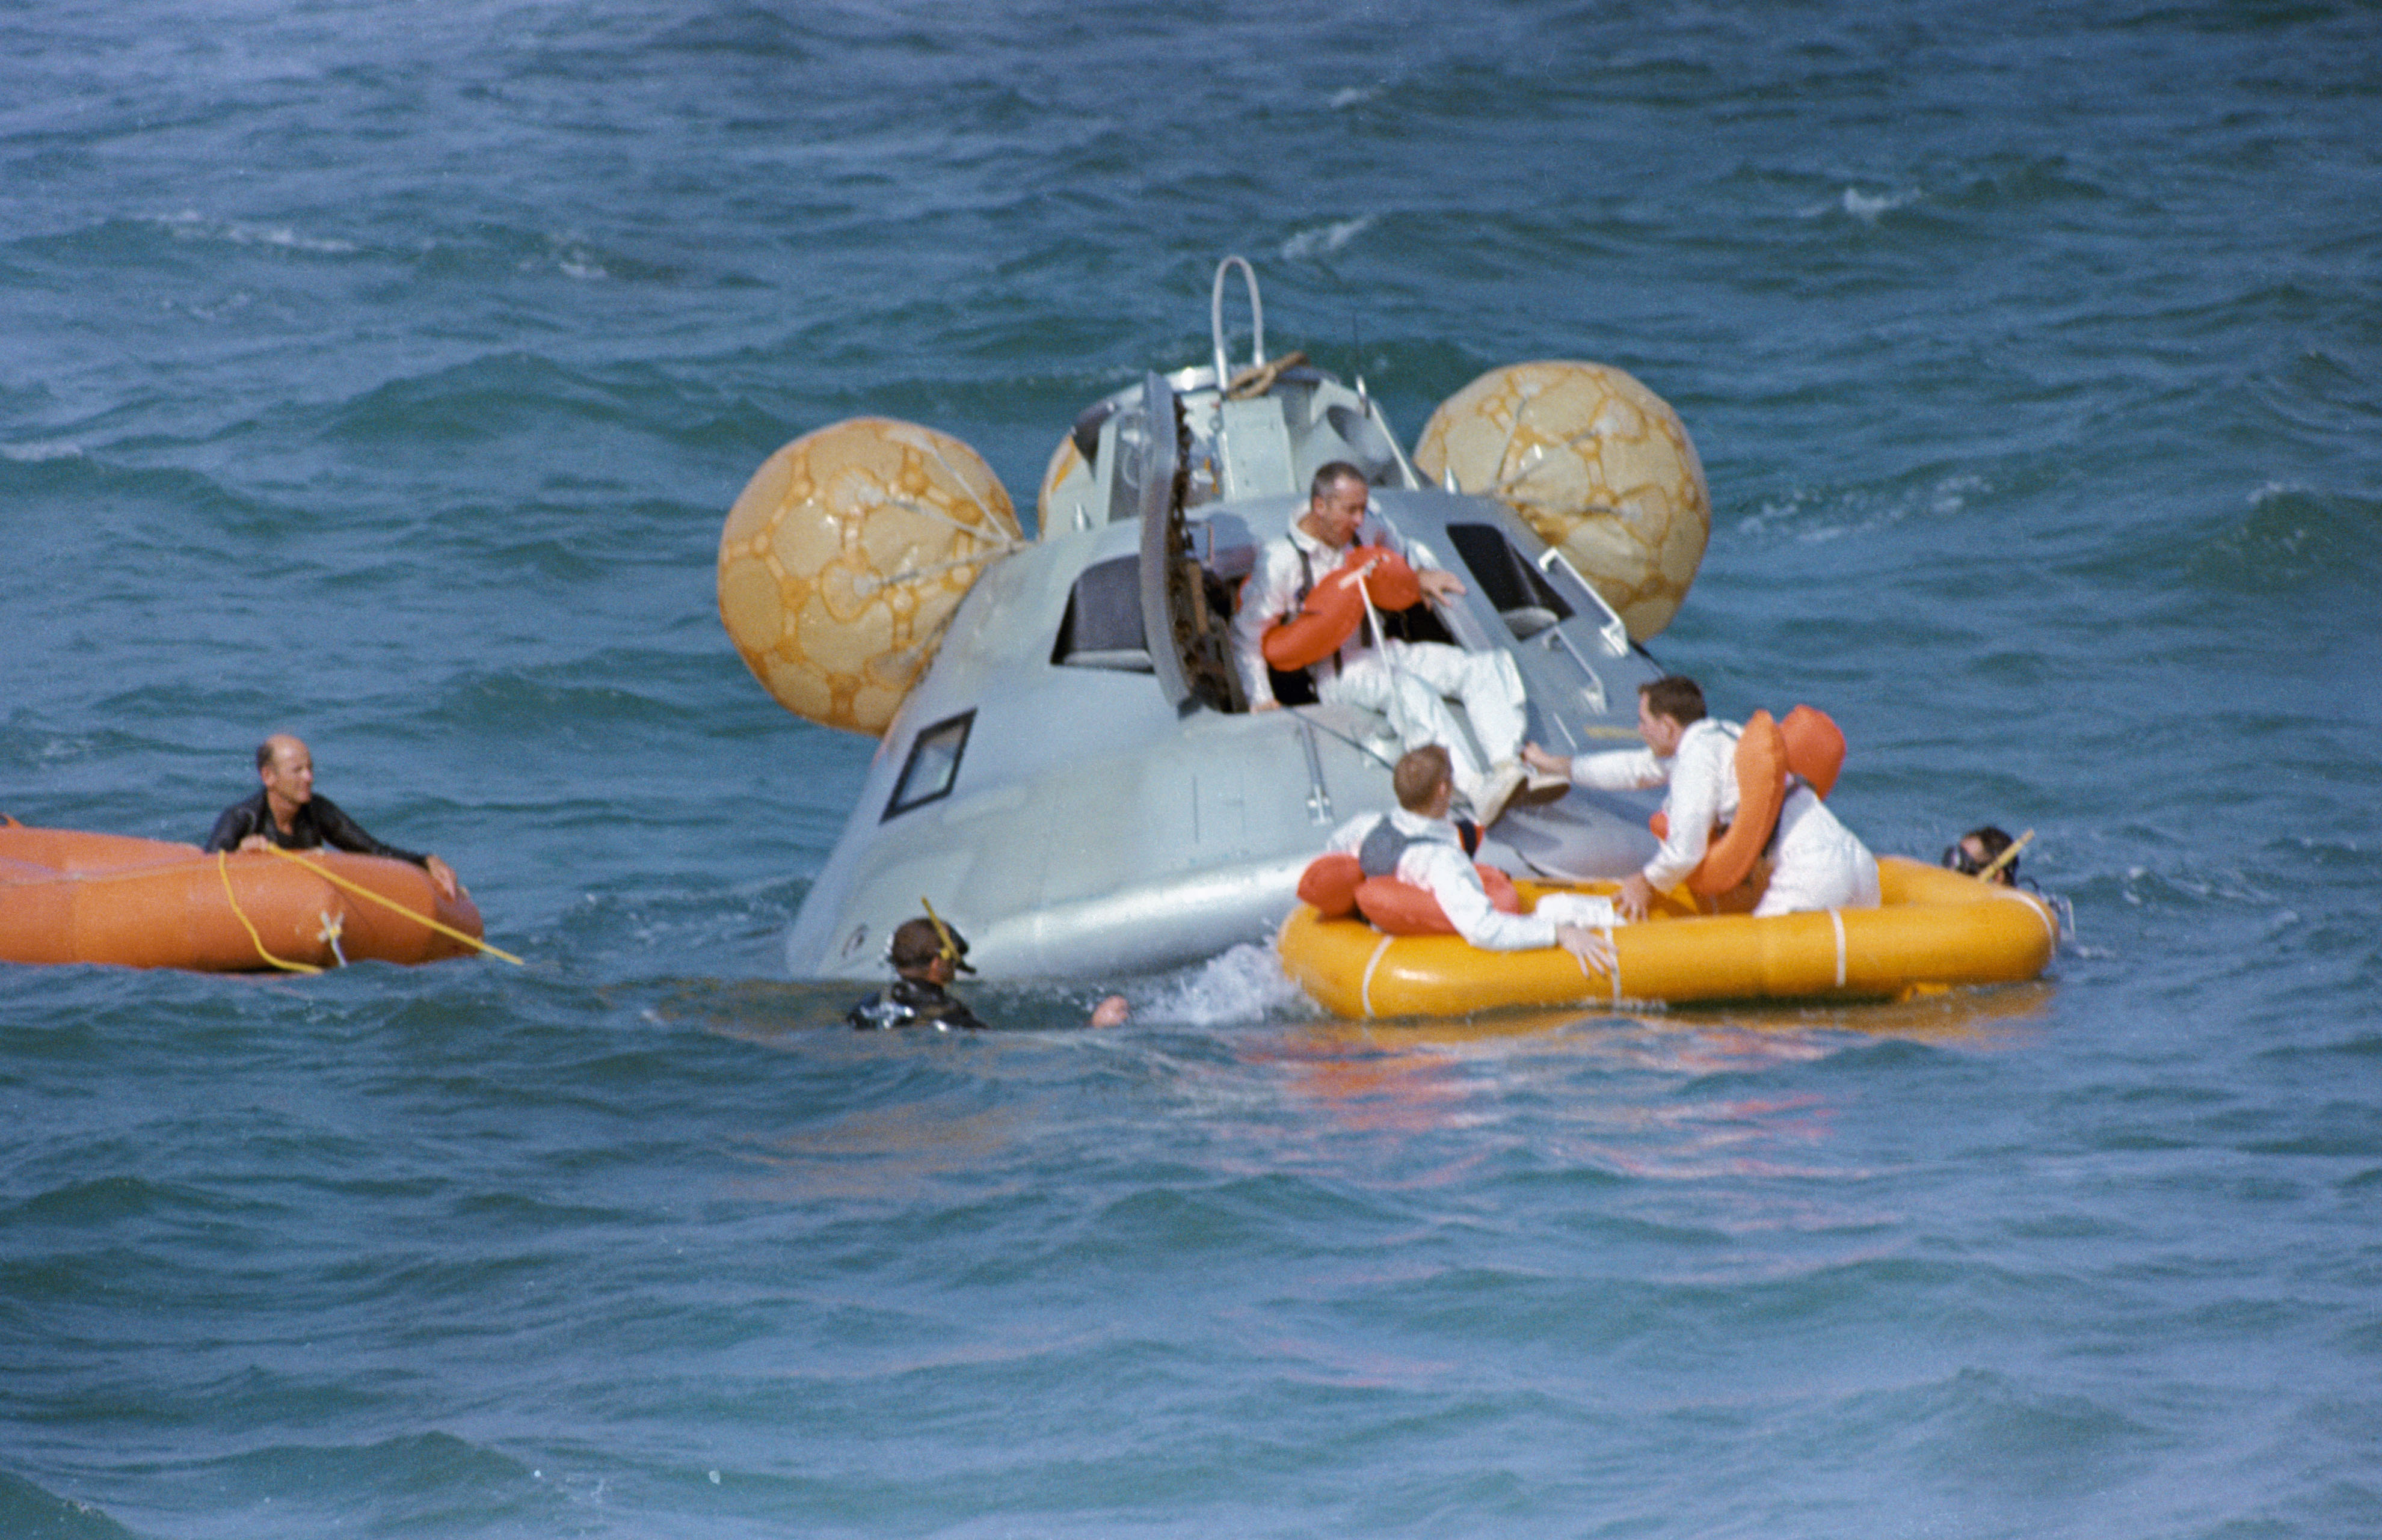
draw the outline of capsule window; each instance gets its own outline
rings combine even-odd
[[[1481,593],[1520,636],[1571,618],[1575,609],[1496,526],[1485,523],[1465,522],[1447,525],[1448,537],[1477,582]]]
[[[1084,569],[1074,583],[1051,655],[1052,665],[1152,672],[1144,632],[1137,554],[1100,561]]]
[[[973,709],[924,728],[916,737],[880,823],[951,793],[976,714]]]

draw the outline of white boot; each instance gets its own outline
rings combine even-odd
[[[1526,772],[1517,761],[1509,759],[1498,763],[1480,782],[1478,795],[1471,798],[1478,823],[1484,831],[1492,825],[1503,813],[1515,792],[1525,783]]]

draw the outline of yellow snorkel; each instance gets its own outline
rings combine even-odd
[[[1977,874],[1979,880],[1989,883],[1995,881],[1998,873],[2006,866],[2015,861],[2020,851],[2034,837],[2035,831],[2031,828],[2025,831]]]
[[[951,963],[954,971],[976,972],[964,959],[965,947],[952,930],[935,911],[930,901],[922,895],[921,903],[927,917],[933,925],[940,944],[939,958]]]

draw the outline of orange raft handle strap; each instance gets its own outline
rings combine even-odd
[[[229,880],[227,865],[227,851],[218,850],[218,874],[232,911],[248,933],[259,957],[273,967],[288,972],[316,975],[324,971],[319,966],[282,959],[272,954],[265,947],[256,928],[241,908]]]
[[[483,952],[515,965],[525,967],[523,959],[347,879],[292,851],[268,844],[264,848],[282,858],[298,863],[337,886],[422,923],[433,931],[462,942]]]

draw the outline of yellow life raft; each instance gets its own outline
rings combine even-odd
[[[1679,895],[1662,895],[1648,920],[1611,930],[1615,965],[1611,974],[1592,972],[1565,949],[1490,952],[1448,935],[1389,936],[1357,919],[1326,920],[1304,903],[1286,921],[1276,941],[1286,973],[1326,1009],[1346,1019],[1460,1016],[1506,1008],[1773,998],[1898,998],[1927,987],[2020,982],[2039,976],[2056,949],[2059,924],[2051,906],[2036,895],[1900,858],[1881,857],[1881,907],[1772,916],[1697,913]],[[1518,883],[1528,903],[1551,891],[1612,894],[1617,884],[1564,886]]]

